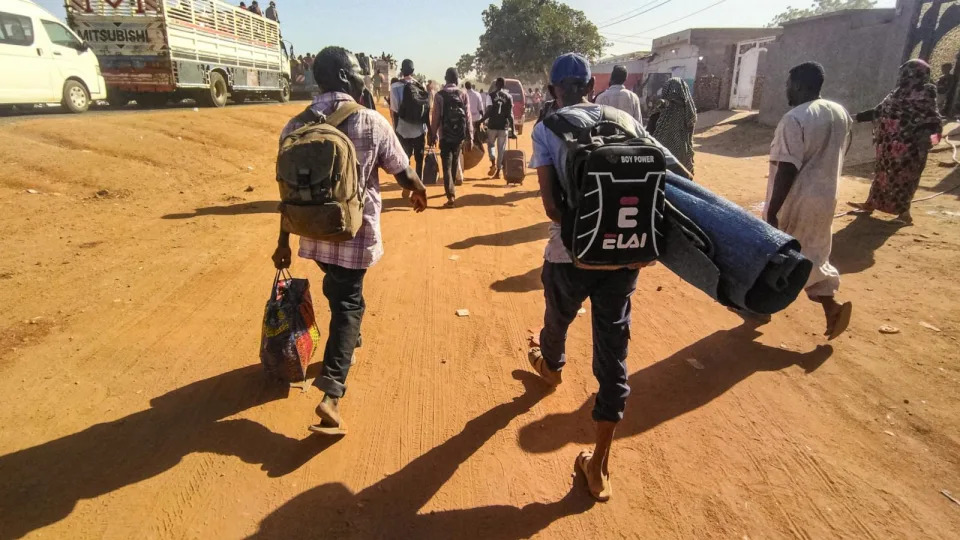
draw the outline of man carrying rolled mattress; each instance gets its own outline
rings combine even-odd
[[[805,291],[811,300],[822,305],[826,320],[826,335],[832,341],[848,328],[852,313],[852,302],[838,303],[834,297],[840,286],[840,273],[829,261],[832,248],[832,225],[837,204],[837,189],[853,121],[842,105],[820,98],[825,72],[819,63],[808,62],[790,69],[787,85],[788,102],[793,108],[780,121],[771,146],[770,169],[766,201],[765,218],[769,224],[796,238],[802,246],[802,254],[814,263]]]

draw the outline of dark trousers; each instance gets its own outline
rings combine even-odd
[[[416,166],[416,173],[422,180],[424,167],[424,158],[426,138],[426,134],[412,138],[399,138],[402,148],[407,155],[414,158]]]
[[[483,144],[486,142],[481,134],[482,130],[482,122],[475,121],[473,122],[474,134],[473,141],[474,145],[478,148],[483,149]]]
[[[327,340],[323,358],[323,367],[321,376],[316,378],[314,385],[330,397],[342,397],[347,389],[345,384],[355,350],[361,342],[361,324],[365,308],[365,303],[362,290],[366,270],[356,270],[330,264],[318,263],[325,274],[322,285],[323,293],[328,301],[331,315]]]
[[[598,271],[578,269],[572,264],[560,264],[545,262],[542,273],[546,306],[543,329],[540,336],[542,353],[550,370],[561,370],[566,362],[565,349],[568,327],[576,317],[584,301],[590,297],[592,310],[593,372],[599,384],[592,417],[596,421],[619,422],[623,417],[626,401],[630,391],[627,380],[627,357],[631,318],[631,299],[636,287],[639,270]]]
[[[441,141],[439,147],[443,173],[443,178],[446,196],[449,198],[456,196],[455,181],[457,174],[462,142],[451,143],[451,142]]]

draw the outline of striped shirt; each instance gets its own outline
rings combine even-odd
[[[369,268],[379,261],[384,253],[380,227],[382,203],[378,170],[383,169],[391,175],[399,174],[409,166],[409,161],[390,125],[383,116],[374,110],[364,109],[350,116],[341,126],[356,148],[358,160],[359,178],[365,193],[362,224],[355,238],[342,242],[329,242],[300,237],[299,257],[356,270]],[[336,110],[342,103],[354,101],[352,97],[345,93],[331,92],[315,96],[311,109],[327,116]],[[302,125],[294,118],[284,128],[281,139]]]

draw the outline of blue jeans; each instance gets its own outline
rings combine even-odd
[[[541,350],[549,368],[555,371],[561,370],[566,363],[565,346],[568,328],[586,299],[591,298],[593,339],[593,372],[599,384],[592,417],[596,421],[620,422],[631,389],[627,382],[628,373],[626,364],[631,320],[631,298],[636,288],[639,270],[598,271],[578,269],[573,265],[544,262],[542,277],[546,306],[543,329],[540,336]]]
[[[507,145],[508,131],[504,130],[495,130],[489,129],[487,137],[488,153],[491,164],[495,164],[498,170],[502,168],[503,160],[504,159],[503,155]],[[496,157],[494,152],[496,145]]]
[[[315,379],[314,385],[330,397],[342,397],[346,391],[345,383],[350,369],[354,351],[361,343],[361,324],[365,309],[365,302],[363,296],[363,280],[367,270],[356,270],[334,265],[317,262],[324,273],[322,288],[324,296],[328,299],[331,314],[321,376]]]

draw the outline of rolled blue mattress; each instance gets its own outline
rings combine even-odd
[[[664,246],[658,260],[685,281],[698,288],[723,305],[760,314],[772,314],[783,310],[796,299],[805,286],[813,267],[812,262],[802,256],[799,242],[734,204],[699,185],[668,171],[665,190],[668,207],[665,217]]]

